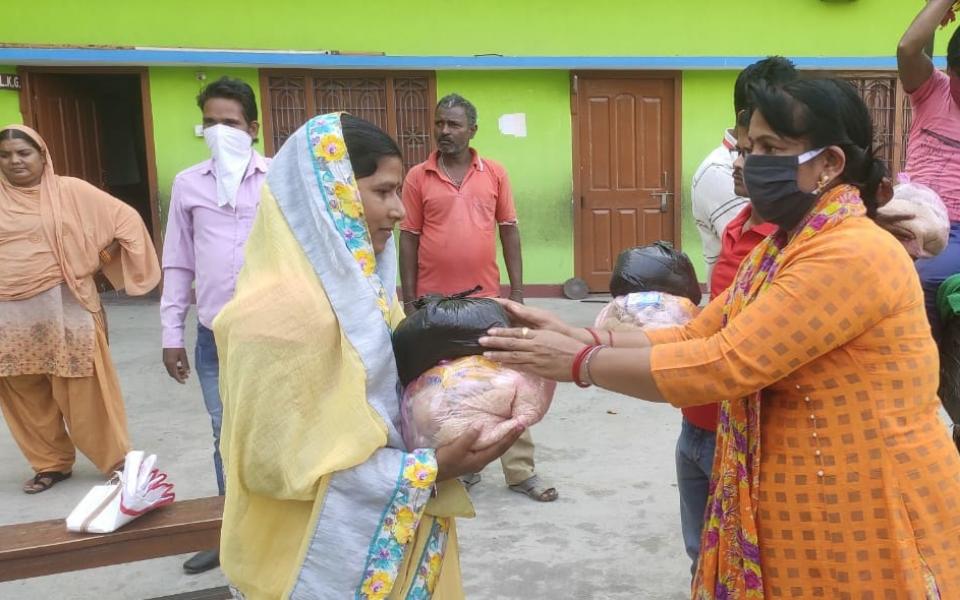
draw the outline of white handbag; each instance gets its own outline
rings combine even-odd
[[[143,451],[132,451],[127,454],[123,472],[118,472],[112,480],[106,484],[94,486],[74,509],[66,519],[67,529],[74,532],[107,533],[113,532],[138,517],[154,509],[174,502],[173,483],[166,483],[167,475],[155,468],[156,455],[145,456]]]

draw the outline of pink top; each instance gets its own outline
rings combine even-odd
[[[192,288],[196,282],[196,298],[198,317],[201,324],[209,328],[214,318],[234,294],[237,277],[243,264],[245,244],[250,233],[259,204],[261,188],[265,181],[269,160],[255,152],[238,191],[235,206],[218,207],[216,181],[210,159],[180,172],[174,180],[163,251],[163,266],[164,282],[161,302],[162,342],[164,348],[183,348],[185,320],[193,297]]]
[[[941,71],[935,70],[930,78],[919,88],[910,94],[913,119],[909,135],[906,170],[913,182],[924,184],[938,192],[947,208],[951,222],[960,222],[960,107],[951,97],[949,76]]]

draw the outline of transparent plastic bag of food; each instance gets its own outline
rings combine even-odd
[[[408,449],[440,447],[454,440],[474,426],[479,427],[481,433],[475,447],[488,447],[505,437],[518,422],[529,427],[541,420],[549,408],[555,391],[556,383],[535,376],[524,374],[478,356],[470,356],[441,364],[427,371],[417,378],[405,389],[401,403],[401,424],[403,437]]]
[[[679,326],[687,323],[697,315],[699,310],[689,299],[660,292],[637,292],[615,298],[603,308],[596,318],[594,326],[599,329],[615,331],[627,331],[643,329],[656,329]]]
[[[910,256],[915,259],[935,257],[943,251],[947,244],[950,231],[950,222],[947,210],[940,196],[932,188],[911,181],[901,173],[899,184],[894,187],[894,196],[888,203],[878,209],[879,222],[882,226],[887,221],[897,219],[894,223],[884,227],[900,240]]]

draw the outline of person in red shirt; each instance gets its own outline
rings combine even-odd
[[[763,222],[754,212],[751,205],[747,203],[742,210],[726,227],[721,237],[721,255],[711,275],[711,288],[716,295],[723,293],[732,283],[744,258],[762,241],[777,230],[777,225]],[[750,151],[749,140],[746,134],[749,126],[750,113],[746,112],[738,119],[736,157],[733,170],[734,188],[736,193],[746,195],[747,191],[743,179],[744,156]],[[713,424],[715,429],[716,421],[714,417]]]
[[[717,403],[682,409],[683,423],[676,450],[677,475],[681,509],[681,526],[685,549],[692,562],[691,572],[695,572],[698,558],[713,464],[719,408]],[[743,260],[761,241],[777,229],[775,225],[762,223],[753,213],[751,205],[748,201],[738,214],[727,224],[720,237],[720,253],[710,273],[710,289],[713,296],[720,295],[732,284]],[[752,110],[748,101],[748,87],[753,82],[782,83],[797,76],[792,63],[781,57],[771,57],[748,66],[737,78],[735,91],[736,135],[738,146],[732,152],[737,154],[732,173],[734,194],[739,197],[748,198],[742,175],[744,149],[749,150],[747,134]]]
[[[435,117],[435,133],[438,149],[424,162],[413,167],[405,179],[402,196],[406,215],[400,226],[400,267],[404,307],[409,315],[417,298],[429,294],[450,295],[481,287],[475,295],[485,297],[500,297],[500,271],[496,259],[496,237],[499,233],[511,288],[509,299],[523,302],[522,265],[520,238],[512,192],[506,171],[498,162],[480,156],[469,144],[477,132],[477,112],[475,106],[460,95],[451,94],[438,101]],[[534,471],[534,445],[528,429],[500,459],[508,488],[542,502],[557,500],[557,490],[541,481]],[[479,481],[479,473],[463,478],[468,487]]]

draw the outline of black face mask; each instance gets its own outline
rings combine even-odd
[[[772,223],[786,231],[794,229],[808,213],[820,194],[799,190],[797,179],[799,166],[822,153],[824,148],[808,151],[798,156],[747,155],[743,169],[743,176],[752,206],[759,216],[766,222]]]

